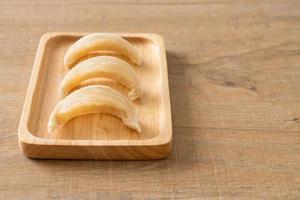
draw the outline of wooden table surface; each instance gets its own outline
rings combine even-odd
[[[57,0],[45,1],[34,0],[30,1],[0,1],[0,186],[0,199],[131,199],[135,198],[160,199],[170,198],[253,199],[300,199],[300,1],[260,1],[209,0],[143,1],[128,0],[124,1],[84,1],[80,0],[64,1]],[[172,153],[167,159],[156,161],[76,161],[34,160],[26,158],[18,148],[17,137],[17,128],[39,39],[43,33],[52,31],[95,32],[145,32],[161,34],[165,40],[167,50],[174,136]]]

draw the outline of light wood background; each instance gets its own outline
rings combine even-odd
[[[300,199],[300,193],[300,2],[290,0],[258,1],[210,0],[139,1],[130,0],[122,1],[91,1],[81,0],[63,1],[59,0],[43,1],[2,1],[0,3],[0,195],[0,199],[131,199],[135,198],[160,199],[170,198],[253,199]],[[70,31],[91,32],[95,31],[116,32],[152,32],[160,34],[164,37],[167,50],[174,136],[172,153],[168,159],[157,161],[128,161],[124,162],[112,161],[63,161],[26,159],[18,148],[17,139],[17,128],[39,39],[42,34],[51,31]]]

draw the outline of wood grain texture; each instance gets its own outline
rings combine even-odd
[[[0,125],[0,199],[6,199],[144,199],[188,198],[211,199],[300,199],[300,108],[299,104],[300,94],[300,39],[300,1],[286,0],[262,1],[209,0],[141,1],[63,1],[53,0],[48,2],[36,1],[12,1],[0,3],[0,86]],[[172,155],[165,160],[139,162],[30,160],[23,156],[17,145],[17,128],[39,38],[43,33],[53,31],[155,32],[163,36],[166,43],[168,63],[174,138]]]

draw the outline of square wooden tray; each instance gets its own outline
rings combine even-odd
[[[138,108],[139,118],[142,129],[142,133],[137,133],[124,126],[121,120],[109,115],[99,114],[91,114],[75,118],[53,133],[49,134],[47,131],[47,126],[49,115],[60,98],[57,91],[59,83],[68,71],[63,65],[63,58],[66,51],[73,43],[85,34],[83,33],[47,33],[41,38],[33,68],[22,114],[19,125],[18,136],[20,146],[26,156],[33,158],[66,159],[118,159],[133,160],[158,159],[166,157],[171,150],[172,130],[171,114],[166,57],[165,49],[162,37],[155,34],[131,33],[120,33],[120,35],[134,45],[138,50],[142,56],[142,65],[136,69],[138,74],[143,97],[134,105]]]

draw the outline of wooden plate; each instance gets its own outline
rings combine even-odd
[[[126,159],[131,160],[158,159],[166,157],[171,150],[172,128],[166,57],[163,39],[157,34],[127,33],[119,34],[134,45],[142,55],[142,65],[136,68],[144,97],[134,103],[139,112],[139,119],[142,129],[141,133],[134,132],[128,128],[117,118],[109,115],[99,114],[91,114],[75,118],[50,135],[47,131],[47,126],[49,115],[60,98],[58,94],[58,87],[59,83],[68,71],[63,65],[63,58],[66,51],[73,43],[85,34],[77,33],[47,33],[41,38],[36,57],[19,126],[18,134],[20,147],[27,156],[33,158],[68,159]]]

